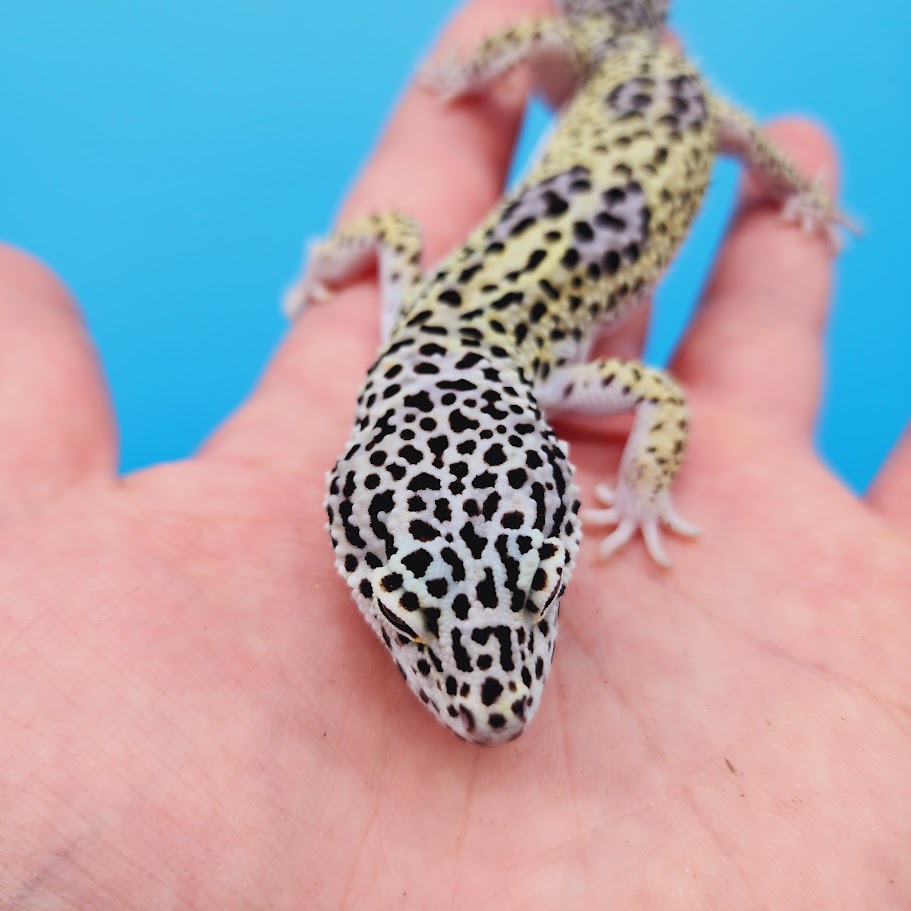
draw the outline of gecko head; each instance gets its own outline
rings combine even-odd
[[[504,360],[474,349],[448,347],[435,342],[385,354],[371,370],[360,400],[357,423],[348,450],[330,474],[327,507],[339,571],[347,578],[360,607],[392,655],[405,681],[434,715],[459,736],[474,743],[498,744],[518,737],[536,711],[553,655],[561,599],[571,572],[580,537],[577,492],[565,445],[555,437],[535,401],[530,388]]]
[[[658,32],[664,25],[668,15],[669,0],[556,0],[556,5],[560,13],[570,18],[575,18],[594,15],[609,15],[619,22],[622,28],[630,30],[644,29]]]

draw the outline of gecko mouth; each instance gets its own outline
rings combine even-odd
[[[457,736],[466,741],[478,745],[492,746],[507,743],[517,738],[523,733],[532,714],[530,695],[524,695],[513,699],[511,705],[501,704],[492,705],[489,709],[470,708],[464,705],[459,707],[457,716],[446,719],[447,724]],[[479,716],[478,711],[484,713]]]
[[[474,745],[487,746],[494,746],[506,744],[519,738],[523,732],[525,727],[524,723],[517,727],[497,730],[490,728],[480,731],[476,728],[470,731],[467,728],[463,730],[453,728],[454,733],[461,739]]]

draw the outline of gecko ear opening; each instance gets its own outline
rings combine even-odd
[[[536,615],[538,620],[543,619],[551,607],[558,601],[564,587],[564,576],[567,560],[567,550],[557,537],[545,539],[538,551],[540,561],[529,588],[525,608]]]

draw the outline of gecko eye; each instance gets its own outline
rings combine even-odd
[[[416,593],[408,589],[406,577],[401,573],[381,567],[373,575],[374,606],[382,620],[397,633],[418,644],[426,644],[439,636],[440,609],[435,606],[424,606]]]
[[[543,542],[539,550],[540,562],[533,577],[528,594],[525,607],[535,615],[535,623],[543,620],[548,611],[557,601],[562,588],[566,562],[566,551],[558,538],[549,538]]]
[[[415,630],[388,608],[381,600],[377,599],[376,603],[378,609],[381,614],[393,628],[413,641],[417,642],[420,638]]]

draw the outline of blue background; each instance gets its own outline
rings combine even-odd
[[[2,0],[0,19],[0,236],[38,254],[60,272],[80,298],[111,384],[122,433],[124,470],[188,454],[251,388],[285,328],[277,308],[278,294],[297,267],[302,238],[323,233],[404,83],[456,2],[401,0],[392,5],[363,0],[328,5],[307,0],[81,0]],[[907,247],[911,225],[911,5],[901,0],[809,4],[783,0],[733,4],[726,0],[678,0],[672,22],[715,85],[762,117],[810,110],[834,132],[843,150],[846,208],[862,220],[867,234],[850,244],[839,264],[835,313],[829,329],[830,375],[819,433],[820,448],[836,470],[858,489],[867,483],[911,416],[911,315]],[[709,203],[660,296],[649,354],[665,360],[696,299],[730,209],[736,169],[726,163],[718,168]],[[521,148],[529,150],[545,118],[533,112]]]

